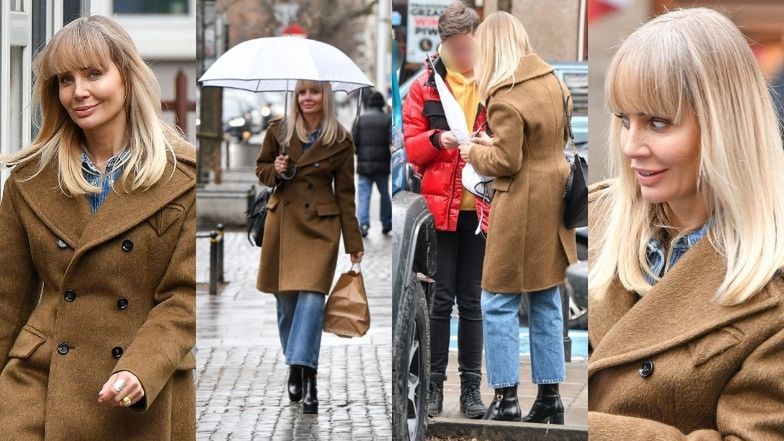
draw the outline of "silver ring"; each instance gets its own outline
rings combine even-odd
[[[126,386],[126,382],[124,380],[120,379],[115,382],[112,387],[116,393],[120,393],[125,387]]]

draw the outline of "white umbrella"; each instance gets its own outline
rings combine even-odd
[[[296,37],[285,36],[254,39],[237,44],[217,59],[199,80],[202,86],[211,86],[241,89],[257,92],[278,91],[289,91],[294,89],[297,80],[330,81],[333,91],[342,91],[349,92],[373,85],[366,76],[349,57],[335,47],[322,42]]]

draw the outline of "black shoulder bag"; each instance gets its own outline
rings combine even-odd
[[[258,194],[255,200],[245,213],[247,217],[247,237],[251,244],[258,247],[262,246],[265,225],[268,208],[268,204],[271,198],[277,190],[288,181],[294,178],[298,170],[298,166],[294,163],[294,168],[292,172],[289,176],[283,176],[283,181],[272,187],[273,188],[266,187]]]
[[[568,102],[563,93],[561,82],[553,72],[557,80],[562,96],[563,107],[566,120],[565,133],[566,144],[565,150],[571,150],[571,156],[566,153],[566,158],[570,165],[570,174],[567,180],[563,195],[564,207],[564,223],[567,229],[572,229],[587,226],[588,222],[588,206],[587,163],[585,159],[578,154],[574,142],[573,132],[571,126],[571,116],[568,111]]]

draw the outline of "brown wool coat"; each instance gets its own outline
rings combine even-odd
[[[0,431],[2,438],[17,441],[130,440],[180,441],[195,440],[195,396],[193,379],[195,332],[195,153],[193,147],[183,142],[176,146],[177,168],[170,162],[162,180],[145,192],[111,193],[96,213],[91,215],[85,195],[69,197],[59,190],[54,160],[39,175],[26,181],[37,166],[29,163],[16,167],[6,182],[0,207],[0,354]],[[138,376],[147,397],[129,409],[98,404],[98,392],[113,373],[125,370]]]
[[[591,296],[589,300],[589,337],[593,350],[589,360],[589,436],[592,441],[639,440],[738,441],[771,441],[784,439],[784,280],[778,276],[753,298],[738,306],[722,306],[710,301],[726,272],[726,262],[706,238],[694,245],[650,292],[642,298],[624,289],[618,281],[602,299]],[[589,195],[590,237],[598,238],[600,220],[595,221],[596,199],[607,183],[601,183],[592,187]],[[646,377],[640,372],[645,361],[654,363],[652,373]]]
[[[563,283],[566,267],[577,260],[575,231],[565,228],[563,221],[563,193],[570,169],[564,155],[564,134],[565,120],[562,92],[566,98],[570,92],[552,75],[553,68],[533,53],[522,59],[514,76],[514,86],[511,79],[493,88],[489,93],[488,106],[488,123],[494,134],[493,146],[474,145],[470,152],[470,162],[480,174],[496,177],[493,183],[495,192],[491,205],[481,287],[491,292],[508,293],[528,292],[549,288]]]
[[[354,158],[355,146],[349,134],[344,141],[328,146],[323,145],[318,141],[303,153],[302,143],[295,139],[287,152],[291,164],[296,163],[299,167],[296,177],[279,188],[269,201],[258,276],[257,289],[267,293],[310,291],[328,294],[333,280],[337,262],[341,231],[343,235],[345,253],[363,251],[363,243],[355,211]],[[282,139],[281,126],[277,121],[271,123],[257,159],[256,173],[261,183],[271,187],[279,182],[273,164],[280,151],[278,139]]]

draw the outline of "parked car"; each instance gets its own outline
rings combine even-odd
[[[260,133],[262,129],[262,114],[258,107],[257,102],[258,97],[254,93],[245,91],[229,89],[224,89],[223,94],[223,106],[222,111],[223,129],[225,133],[240,141],[248,139],[251,135]]]
[[[430,315],[435,286],[433,278],[436,268],[436,254],[435,223],[424,199],[419,193],[419,181],[405,161],[405,152],[401,147],[393,155],[393,163],[404,164],[397,170],[405,185],[392,196],[393,213],[393,439],[416,441],[424,440],[427,422],[427,406],[430,370]]]

